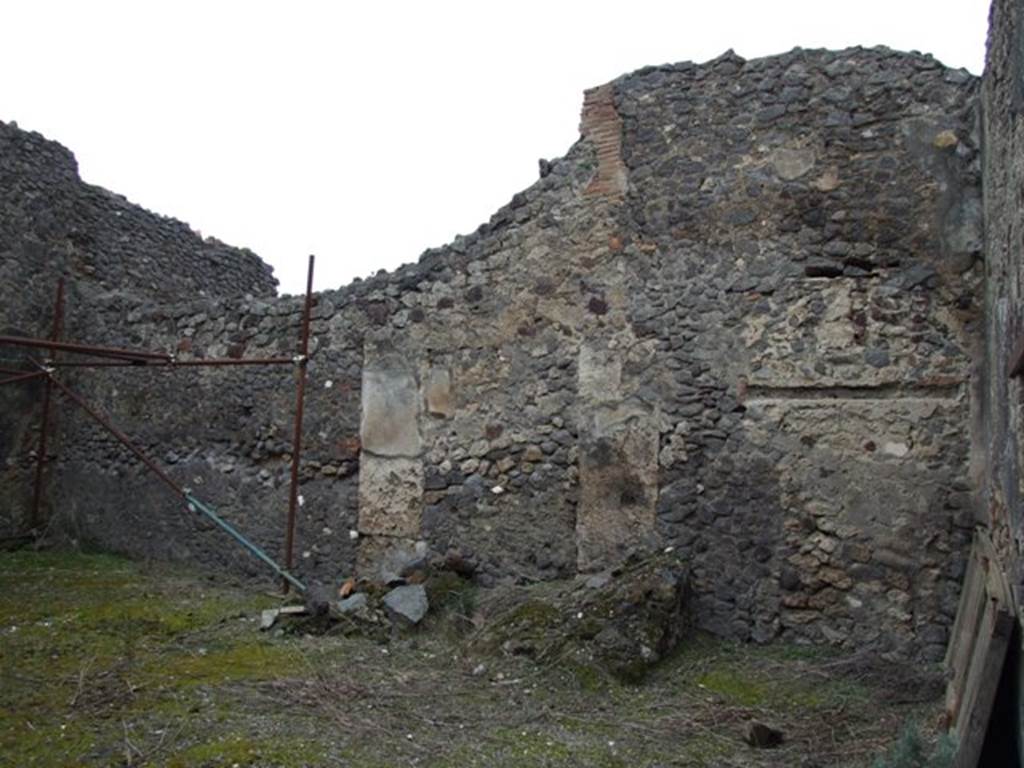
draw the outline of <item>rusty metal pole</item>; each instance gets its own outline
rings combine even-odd
[[[166,353],[159,353],[74,343],[14,336],[0,335],[0,346],[10,346],[36,348],[102,357],[107,357],[130,361],[135,360],[159,360],[169,362],[173,361],[173,356]]]
[[[126,368],[137,368],[141,367],[156,368],[215,367],[229,367],[261,365],[292,365],[296,362],[294,358],[196,358],[188,360],[146,360],[142,359],[124,360],[105,360],[65,361],[53,362],[53,366],[59,368],[69,367],[90,368],[94,369],[119,367]]]
[[[34,530],[38,528],[41,520],[40,512],[41,508],[44,473],[47,456],[48,440],[48,433],[50,428],[52,392],[53,385],[51,377],[47,376],[44,390],[34,488],[32,513],[29,526]],[[62,276],[58,281],[54,307],[53,322],[50,340],[58,343],[62,331],[64,308],[64,280]]]
[[[28,348],[65,352],[93,357],[110,358],[96,361],[66,361],[52,362],[55,367],[171,367],[234,366],[295,364],[295,358],[283,357],[259,358],[196,358],[185,360],[178,360],[173,354],[133,350],[25,337],[0,336],[0,346],[7,345]],[[3,369],[8,372],[22,373],[13,369]]]
[[[28,380],[46,375],[45,373],[36,371],[38,372],[25,372],[8,378],[0,379],[0,385],[9,384]]]
[[[285,552],[285,571],[292,571],[293,564],[294,535],[298,502],[299,476],[303,418],[304,410],[304,399],[310,328],[313,278],[315,257],[311,254],[308,261],[307,284],[302,322],[299,354],[296,359],[297,367],[296,400],[292,452],[289,504],[286,533]],[[283,583],[283,590],[287,594],[289,590],[289,583],[286,579]]]

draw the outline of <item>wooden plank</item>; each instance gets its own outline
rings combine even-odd
[[[1014,624],[1014,617],[997,599],[989,598],[986,602],[986,606],[970,663],[969,670],[956,725],[957,751],[953,764],[955,768],[977,768]]]
[[[972,653],[966,665],[967,672],[964,688],[961,699],[961,707],[953,724],[958,737],[966,730],[970,720],[972,706],[976,703],[981,682],[985,659],[988,655],[993,631],[995,626],[996,612],[994,601],[987,600],[985,604],[985,608]]]
[[[988,570],[987,587],[990,596],[998,600],[1001,606],[1008,609],[1013,605],[1013,601],[1010,586],[1004,572],[999,566],[1000,561],[994,546],[987,532],[979,530],[976,535],[976,540],[981,556],[986,559],[991,566]]]
[[[944,661],[944,667],[950,675],[958,653],[962,647],[962,635],[967,612],[975,600],[980,578],[979,569],[980,565],[976,547],[972,546],[969,556],[959,598],[955,621],[950,634],[950,640]]]
[[[987,603],[986,589],[988,560],[981,556],[981,549],[976,540],[972,549],[954,630],[947,653],[947,667],[949,678],[946,694],[946,708],[947,720],[951,725],[957,722],[960,715],[964,692],[979,630],[979,626]]]

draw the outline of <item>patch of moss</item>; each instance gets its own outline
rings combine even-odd
[[[246,680],[257,681],[278,678],[302,669],[305,665],[300,656],[287,646],[257,639],[238,642],[222,647],[163,656],[148,661],[143,673],[144,677],[172,687],[181,687]]]
[[[0,655],[0,753],[20,766],[110,765],[113,758],[102,750],[123,743],[122,720],[167,701],[176,701],[184,688],[216,680],[263,679],[273,670],[295,669],[255,641],[254,625],[227,621],[245,611],[252,615],[269,600],[245,593],[199,588],[195,580],[166,568],[149,569],[118,557],[62,552],[21,552],[0,557],[0,633],[5,651]],[[195,648],[204,634],[216,633],[214,650],[207,659]]]
[[[79,572],[85,570],[95,573],[111,572],[116,573],[132,570],[132,562],[120,556],[108,554],[85,554],[71,550],[53,550],[41,551],[22,550],[5,554],[0,564],[0,574],[14,573],[27,574],[32,571],[49,570]]]
[[[764,685],[747,677],[741,675],[730,669],[714,669],[702,675],[697,681],[698,685],[721,696],[730,703],[751,707],[763,705],[768,698],[768,691]]]
[[[467,601],[475,602],[475,587],[471,582],[450,571],[442,571],[431,576],[424,585],[431,608],[438,610],[446,610],[451,608],[460,609],[464,608]],[[469,610],[465,613],[472,613],[472,604]]]
[[[8,711],[0,713],[0,755],[11,762],[5,764],[26,768],[37,766],[65,766],[69,768],[86,765],[89,753],[96,748],[96,735],[83,723],[61,721],[57,719],[47,720],[38,717],[34,718]]]
[[[462,636],[473,628],[472,621],[477,609],[477,587],[471,582],[450,571],[443,571],[430,577],[424,585],[430,607],[429,626],[439,626],[452,639]]]
[[[270,768],[302,768],[328,764],[328,754],[321,744],[293,737],[280,737],[272,739],[253,737],[246,734],[231,734],[214,740],[197,744],[172,757],[166,764],[168,768],[220,768],[224,766],[243,768],[251,767]]]
[[[559,611],[555,606],[538,599],[529,599],[516,607],[504,621],[508,625],[518,627],[549,627],[557,625],[561,618]]]
[[[728,756],[731,752],[722,739],[708,734],[698,734],[689,737],[680,742],[676,755],[678,759],[678,764],[694,768],[709,768],[722,764],[722,759]]]
[[[595,666],[569,662],[565,665],[575,678],[582,690],[590,692],[602,690],[608,686],[608,678],[599,670]]]

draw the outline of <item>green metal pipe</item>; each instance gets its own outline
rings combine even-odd
[[[261,560],[285,580],[302,592],[306,592],[307,588],[304,584],[279,565],[261,549],[252,543],[213,510],[189,493],[185,493],[184,497],[188,503],[190,511],[198,511],[204,514],[254,555]]]

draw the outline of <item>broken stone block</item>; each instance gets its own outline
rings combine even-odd
[[[581,577],[570,582],[551,582],[516,588],[518,592],[502,595],[493,615],[484,608],[484,625],[476,640],[482,650],[529,656],[540,662],[565,664],[582,675],[606,674],[625,682],[639,683],[651,668],[679,645],[691,626],[689,606],[689,568],[672,553],[660,553],[644,558],[634,557],[601,579]]]

